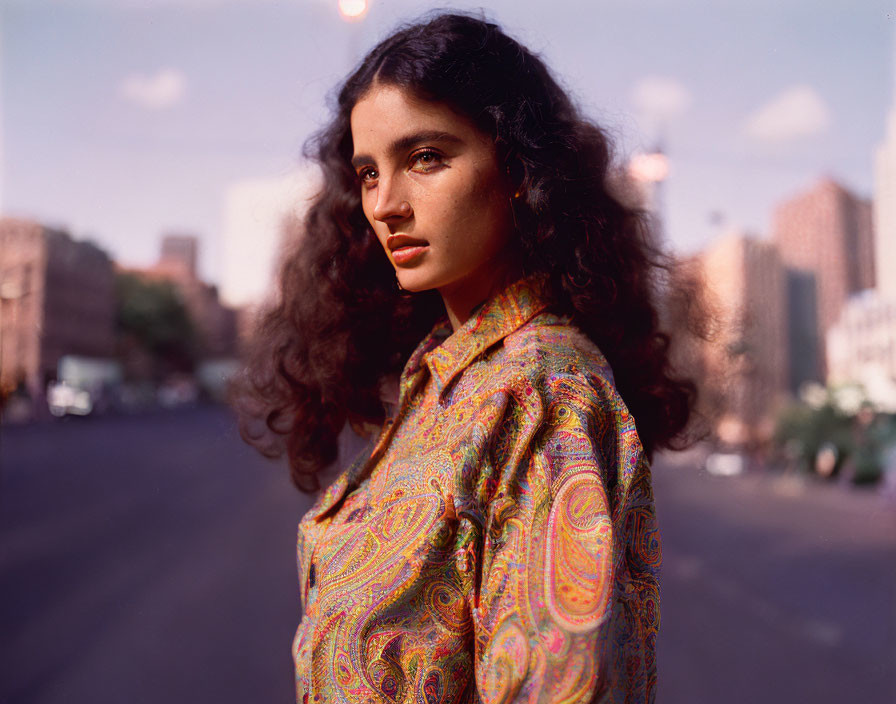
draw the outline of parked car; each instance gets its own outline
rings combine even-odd
[[[746,468],[746,457],[738,452],[730,451],[717,451],[709,454],[706,459],[705,464],[705,468],[708,473],[717,476],[736,476],[742,474]]]
[[[94,407],[90,392],[72,385],[67,382],[51,382],[47,389],[47,400],[50,412],[55,416],[60,417],[70,414],[82,416],[90,414]]]

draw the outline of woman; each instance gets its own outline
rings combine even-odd
[[[693,384],[670,375],[667,337],[659,332],[655,293],[659,269],[642,217],[611,194],[609,144],[600,129],[584,120],[538,58],[487,22],[469,16],[444,14],[400,30],[373,49],[342,87],[332,122],[312,143],[325,181],[304,222],[301,241],[282,269],[280,301],[261,322],[249,386],[269,434],[254,433],[245,414],[244,436],[269,454],[277,454],[270,436],[283,438],[295,484],[305,492],[317,489],[319,472],[336,458],[337,437],[348,421],[355,430],[373,429],[371,445],[320,497],[299,525],[298,556],[304,614],[293,644],[298,702],[653,701],[660,551],[648,459],[682,433],[694,398]]]

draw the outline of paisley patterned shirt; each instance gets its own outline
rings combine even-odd
[[[298,703],[358,702],[653,702],[656,679],[655,642],[659,620],[657,575],[661,554],[648,466],[632,418],[615,389],[611,370],[596,346],[565,317],[549,313],[538,281],[523,278],[483,305],[454,334],[445,320],[418,346],[402,372],[397,409],[368,450],[323,493],[298,526],[298,558],[304,614],[293,643]]]

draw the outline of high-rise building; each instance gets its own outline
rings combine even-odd
[[[310,199],[317,190],[317,166],[307,166],[285,177],[243,181],[232,185],[226,196],[222,253],[221,296],[228,305],[237,306],[260,304],[272,290],[283,245],[284,224],[287,220],[303,217]]]
[[[811,382],[820,383],[824,380],[821,353],[823,340],[820,336],[818,325],[816,276],[813,272],[786,268],[787,296],[788,346],[788,386],[791,393],[798,394],[804,385]]]
[[[156,265],[157,269],[168,269],[175,275],[179,275],[189,279],[197,278],[198,240],[196,236],[188,234],[168,234],[162,237],[159,260]]]
[[[115,353],[115,305],[113,264],[107,254],[92,243],[74,241],[67,233],[45,227],[36,222],[9,218],[0,218],[0,383],[5,391],[23,384],[33,399],[42,396],[48,382],[56,379],[60,359],[67,355],[111,359]]]
[[[888,117],[885,140],[877,148],[874,161],[874,209],[875,250],[878,273],[875,285],[883,298],[896,301],[896,105],[893,106]]]
[[[715,407],[707,409],[717,420],[716,432],[721,440],[739,445],[767,441],[771,436],[779,401],[785,395],[788,379],[787,279],[774,245],[735,231],[719,239],[699,256],[709,299],[718,311],[720,322],[718,337],[707,344],[704,351],[705,380],[708,385],[703,394],[714,400]]]
[[[822,377],[826,368],[823,345],[824,336],[829,328],[839,319],[842,308],[851,295],[874,286],[875,276],[874,245],[870,202],[857,196],[831,179],[825,178],[809,190],[779,205],[774,212],[773,237],[783,263],[789,269],[814,274],[816,290],[815,299],[819,348],[816,352]]]

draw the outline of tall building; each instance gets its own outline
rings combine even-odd
[[[824,342],[819,333],[817,306],[817,288],[816,275],[812,272],[786,268],[787,295],[788,347],[788,389],[797,396],[805,384],[812,382],[819,383],[824,380],[822,364],[822,346]]]
[[[789,269],[814,274],[818,349],[813,353],[818,355],[822,378],[826,367],[823,344],[825,333],[839,319],[842,308],[852,294],[873,287],[875,280],[874,244],[870,201],[858,197],[836,182],[826,178],[809,190],[779,205],[774,212],[773,237],[783,263]]]
[[[705,409],[717,420],[716,433],[721,440],[735,444],[749,444],[767,441],[771,436],[779,400],[783,398],[788,381],[787,286],[786,275],[774,245],[735,231],[719,239],[699,256],[708,295],[720,315],[719,334],[704,349],[705,387],[703,393],[714,407]]]
[[[173,275],[178,275],[184,278],[191,279],[197,279],[198,241],[197,237],[187,234],[169,234],[162,237],[159,259],[155,267],[160,270],[170,270]]]
[[[221,294],[224,301],[231,306],[253,305],[261,303],[272,290],[283,245],[284,223],[291,218],[302,218],[310,200],[318,188],[317,166],[307,166],[285,177],[269,179],[249,180],[233,184],[228,191],[225,204],[221,275]]]
[[[115,354],[115,290],[113,265],[107,254],[92,243],[74,241],[67,233],[45,227],[36,222],[9,218],[0,218],[0,383],[5,391],[23,384],[33,398],[41,396],[48,382],[56,379],[59,360],[66,355],[111,359]]]
[[[875,249],[878,272],[876,283],[882,297],[891,300],[896,300],[896,105],[893,106],[888,117],[885,140],[877,148],[874,161],[874,211],[873,216],[875,235]]]

